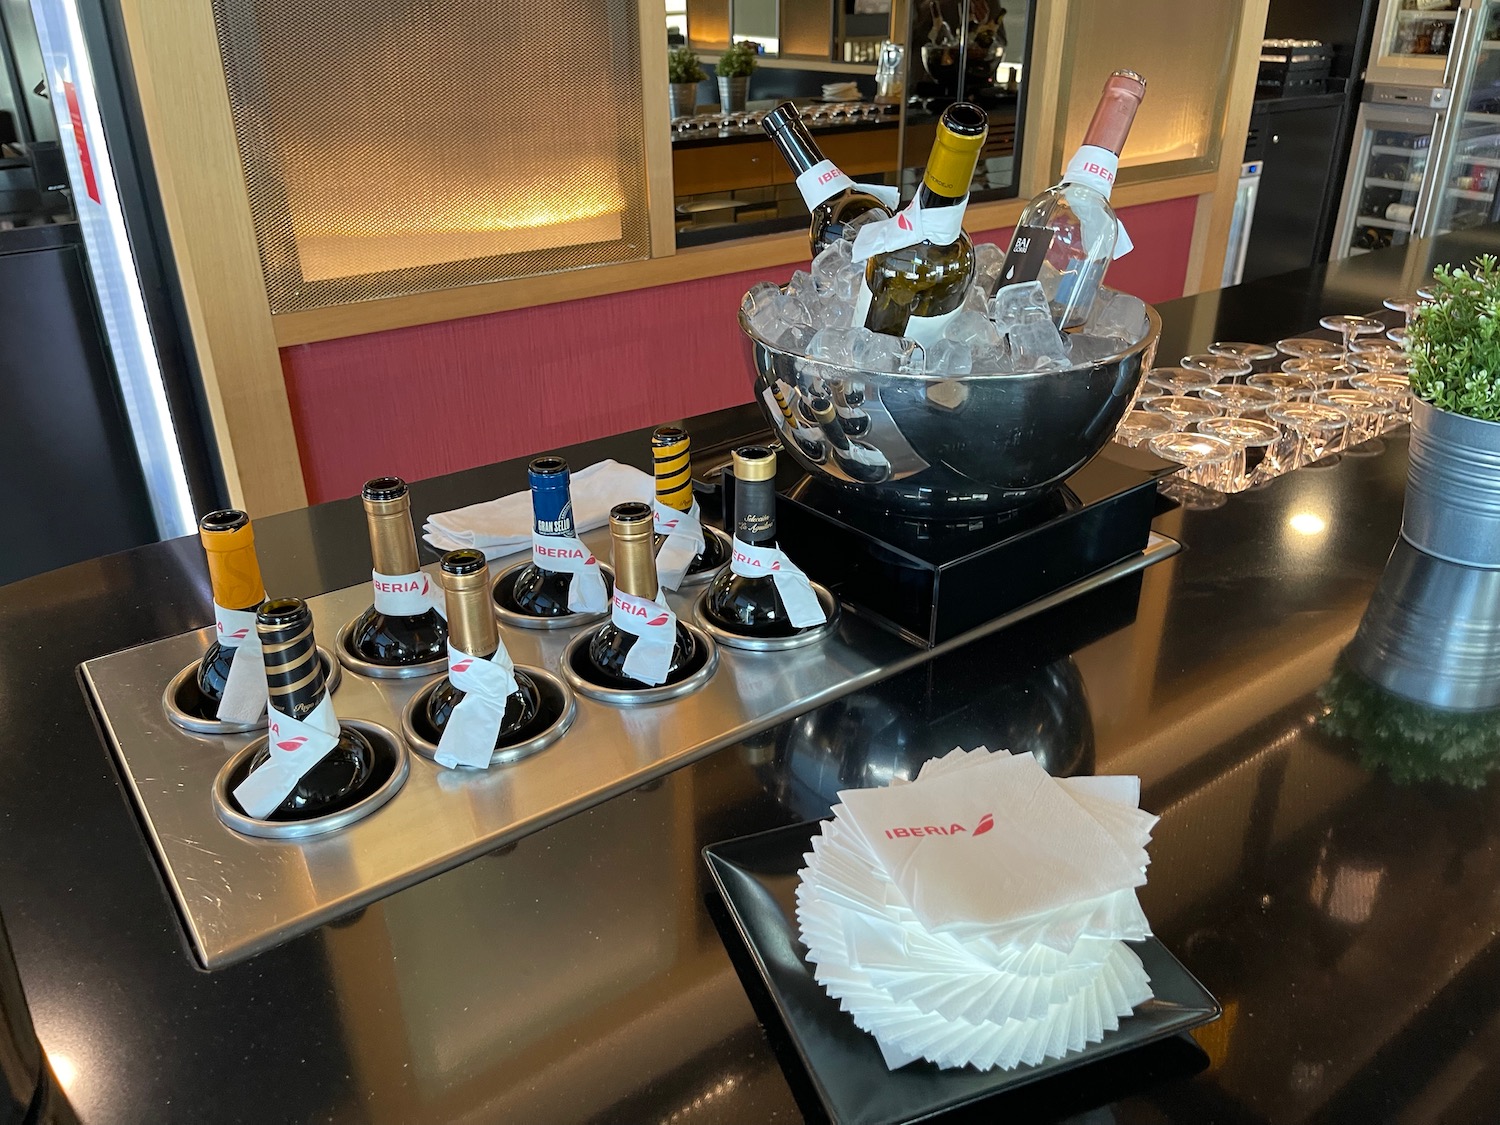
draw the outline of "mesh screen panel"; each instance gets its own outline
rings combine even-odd
[[[511,0],[213,0],[219,42],[271,308],[286,312],[648,257],[649,253],[637,14],[635,0],[583,0],[543,6]]]

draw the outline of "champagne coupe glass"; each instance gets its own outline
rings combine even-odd
[[[1402,346],[1387,339],[1378,337],[1368,339],[1356,340],[1351,344],[1351,361],[1355,356],[1366,355],[1381,355],[1401,358],[1405,358],[1405,350]]]
[[[1410,331],[1408,326],[1400,326],[1389,329],[1385,335],[1388,339],[1400,345],[1404,348],[1409,340]]]
[[[1153,413],[1165,415],[1175,430],[1186,430],[1194,423],[1205,418],[1218,417],[1222,412],[1220,407],[1202,399],[1183,396],[1161,396],[1148,403],[1145,409]]]
[[[1228,356],[1211,353],[1197,353],[1182,357],[1180,363],[1183,368],[1203,372],[1211,376],[1217,382],[1229,380],[1250,374],[1253,369],[1250,361],[1234,356]]]
[[[1127,412],[1115,432],[1115,441],[1132,448],[1144,445],[1150,438],[1163,434],[1172,432],[1173,423],[1166,415],[1139,409],[1134,409]]]
[[[1278,353],[1274,347],[1264,344],[1235,341],[1225,341],[1209,344],[1208,353],[1239,359],[1251,364],[1267,362],[1275,359]]]
[[[1317,461],[1336,452],[1342,447],[1348,428],[1348,416],[1342,409],[1326,404],[1307,401],[1289,401],[1268,408],[1267,414],[1270,419],[1286,428],[1291,439],[1289,456],[1285,458],[1294,468]]]
[[[1402,327],[1409,327],[1412,314],[1420,304],[1420,300],[1415,297],[1397,297],[1395,298],[1386,298],[1383,302],[1384,307],[1390,310],[1398,312],[1403,315]]]
[[[1151,370],[1144,381],[1173,395],[1187,395],[1214,384],[1215,378],[1207,372],[1181,367],[1159,367]]]
[[[1270,391],[1282,400],[1294,398],[1298,395],[1310,395],[1316,388],[1315,382],[1307,376],[1301,374],[1280,372],[1265,372],[1251,375],[1246,381],[1247,386],[1263,388]]]
[[[1224,440],[1239,448],[1241,455],[1237,474],[1229,491],[1240,491],[1269,479],[1284,470],[1268,459],[1267,454],[1281,436],[1281,430],[1272,423],[1241,417],[1223,417],[1203,420],[1195,424],[1198,432]],[[1272,468],[1263,474],[1261,468],[1269,464]]]
[[[1395,354],[1373,353],[1356,353],[1351,356],[1351,366],[1362,372],[1376,371],[1407,374],[1413,366],[1410,359],[1403,351]]]
[[[1405,373],[1383,370],[1361,371],[1350,380],[1353,387],[1380,395],[1393,405],[1396,411],[1391,423],[1407,419],[1411,411],[1409,378]]]
[[[1234,418],[1257,411],[1262,411],[1281,400],[1276,393],[1263,387],[1232,383],[1226,383],[1203,389],[1200,397],[1205,401],[1221,407],[1226,417]],[[1212,432],[1203,430],[1200,425],[1199,432]]]
[[[1328,330],[1341,333],[1344,345],[1342,358],[1346,361],[1353,341],[1359,336],[1382,333],[1387,329],[1383,322],[1365,316],[1343,314],[1326,316],[1320,320],[1320,326]]]
[[[1416,290],[1416,295],[1419,301],[1426,303],[1430,303],[1436,299],[1436,293],[1430,284],[1426,286],[1420,287]]]
[[[1236,447],[1228,441],[1201,433],[1180,432],[1155,436],[1146,443],[1150,451],[1165,459],[1183,465],[1184,469],[1179,475],[1190,483],[1226,492],[1235,475],[1235,461],[1238,460],[1242,475],[1243,459],[1243,448],[1236,459]]]
[[[1319,338],[1307,337],[1295,337],[1279,340],[1276,346],[1281,353],[1300,359],[1324,359],[1343,360],[1343,351],[1338,342]]]
[[[1283,362],[1282,367],[1284,373],[1301,375],[1309,379],[1318,386],[1330,386],[1355,374],[1355,367],[1341,361],[1326,359],[1293,359]]]
[[[1321,390],[1314,394],[1312,402],[1329,405],[1345,411],[1349,418],[1348,447],[1356,446],[1379,435],[1395,413],[1395,408],[1386,398],[1370,391],[1351,388],[1336,388],[1329,390]]]

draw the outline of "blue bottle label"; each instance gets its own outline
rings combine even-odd
[[[570,489],[570,474],[564,470],[556,473],[529,473],[536,534],[546,536],[575,536]]]

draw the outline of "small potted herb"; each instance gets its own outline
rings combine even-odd
[[[1473,567],[1500,569],[1500,262],[1488,254],[1461,268],[1438,267],[1432,285],[1433,299],[1414,311],[1408,344],[1412,366],[1410,381],[1413,394],[1411,455],[1401,535],[1427,555]]]
[[[759,63],[756,44],[748,40],[730,44],[716,64],[716,73],[722,112],[744,111],[747,101],[749,77]]]
[[[698,85],[707,77],[694,51],[686,45],[672,48],[668,56],[669,93],[672,118],[694,116],[696,109]]]

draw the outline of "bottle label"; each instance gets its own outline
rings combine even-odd
[[[693,561],[706,547],[699,506],[695,498],[688,512],[684,512],[669,506],[658,499],[654,505],[654,524],[656,534],[666,536],[655,558],[660,584],[667,589],[677,590]]]
[[[635,636],[637,640],[625,657],[622,670],[626,675],[654,686],[665,682],[669,671],[676,640],[677,617],[662,601],[642,598],[616,588],[612,599],[611,620],[616,627]]]
[[[795,628],[806,628],[822,624],[828,619],[808,577],[775,545],[756,545],[748,543],[736,536],[734,540],[730,566],[733,573],[746,578],[772,578],[787,612],[789,621]]]
[[[502,640],[494,655],[486,659],[466,653],[449,643],[448,649],[448,677],[453,686],[466,693],[453,710],[439,740],[435,761],[446,768],[464,767],[486,769],[490,765],[492,753],[503,722],[508,699],[518,688],[511,658]]]
[[[968,196],[951,206],[922,209],[919,194],[902,210],[890,218],[861,225],[852,248],[852,260],[861,261],[878,254],[911,246],[924,241],[939,245],[950,245],[960,237]]]
[[[853,189],[869,194],[888,208],[894,209],[899,206],[900,192],[898,188],[885,185],[856,183],[831,161],[826,158],[797,176],[796,185],[809,211],[841,192]]]
[[[227,609],[215,604],[216,636],[221,647],[231,649],[235,652],[216,714],[221,721],[241,723],[256,723],[265,712],[267,705],[267,689],[259,636],[255,624],[257,614],[253,611]]]
[[[282,803],[305,775],[337,746],[341,727],[327,694],[304,719],[299,720],[285,715],[272,706],[269,713],[270,756],[235,788],[233,795],[247,816],[263,820]]]
[[[376,611],[387,616],[409,617],[418,616],[434,609],[446,617],[445,601],[437,585],[426,572],[420,571],[404,575],[387,575],[372,569],[373,604]]]
[[[1015,229],[1010,247],[1005,258],[997,288],[1009,285],[1034,281],[1039,277],[1052,243],[1053,233],[1048,227],[1021,225]]]
[[[1107,206],[1118,169],[1118,156],[1107,149],[1097,146],[1083,145],[1068,163],[1059,184],[1076,212],[1082,214],[1095,210],[1073,200],[1069,189],[1079,187],[1090,189],[1101,195],[1107,203],[1103,213],[1114,216]],[[1116,217],[1116,234],[1111,260],[1123,257],[1133,249],[1133,243],[1123,225]]]
[[[598,562],[592,551],[575,536],[544,535],[534,532],[532,542],[532,561],[539,568],[546,571],[571,573],[574,577],[569,586],[569,609],[574,612],[603,613],[608,607],[608,596]]]

